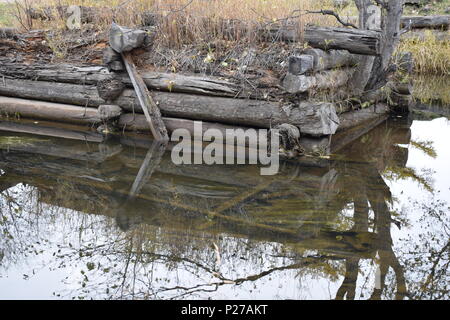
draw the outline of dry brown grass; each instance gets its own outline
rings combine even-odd
[[[152,12],[164,18],[159,27],[158,37],[167,44],[179,46],[189,43],[223,38],[224,32],[222,24],[223,19],[232,19],[244,26],[248,33],[242,36],[250,40],[255,38],[251,31],[256,26],[267,25],[286,18],[294,16],[290,21],[296,22],[301,26],[307,24],[330,25],[335,24],[334,18],[315,14],[304,14],[308,10],[315,10],[332,7],[331,1],[301,0],[129,0],[94,1],[90,0],[17,0],[19,10],[17,15],[21,18],[21,25],[26,25],[26,8],[40,8],[73,5],[102,8],[96,18],[96,27],[107,29],[113,19],[119,24],[127,26],[133,26],[142,25],[142,12]],[[47,21],[41,22],[34,20],[31,28],[43,28],[60,29],[65,27],[65,19],[61,18],[53,21]]]
[[[426,31],[425,39],[406,39],[402,41],[398,49],[400,51],[409,51],[413,53],[415,66],[415,71],[420,74],[437,75],[441,75],[450,76],[450,41],[438,41],[431,31]]]

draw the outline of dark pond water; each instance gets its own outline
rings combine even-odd
[[[449,243],[450,225],[449,203],[450,199],[450,122],[445,117],[426,121],[410,117],[389,119],[336,153],[329,159],[318,159],[305,163],[283,162],[279,174],[271,177],[260,175],[257,166],[174,166],[167,152],[155,166],[142,167],[149,155],[146,149],[129,144],[97,143],[2,131],[0,137],[0,299],[246,299],[450,299]]]

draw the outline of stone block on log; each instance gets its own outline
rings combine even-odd
[[[125,28],[118,25],[113,22],[110,30],[109,39],[109,44],[116,52],[121,53],[128,52],[141,46],[142,46],[148,33],[143,30]]]

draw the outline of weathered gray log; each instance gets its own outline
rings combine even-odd
[[[156,140],[161,141],[169,141],[167,130],[161,118],[161,113],[158,107],[154,101],[146,85],[137,70],[132,59],[132,56],[126,52],[122,54],[123,60],[129,76],[133,84],[134,89],[139,101],[141,107],[144,113],[151,130],[153,136]]]
[[[138,114],[126,113],[121,116],[119,120],[119,127],[127,131],[147,132],[151,130],[150,129],[144,115]],[[186,129],[194,138],[194,120],[167,117],[163,117],[163,120],[166,126],[167,130],[171,133],[177,129]],[[240,129],[245,130],[249,129],[248,127],[227,125],[226,124],[207,122],[202,122],[202,134],[211,129],[219,130],[224,138],[224,142],[226,142],[228,137],[232,138],[235,136],[226,130],[235,130]]]
[[[102,121],[97,109],[91,108],[87,108],[71,105],[46,102],[42,101],[33,101],[22,99],[4,97],[0,97],[0,112],[3,116],[20,117],[40,119],[60,121],[60,122],[77,123],[97,123]]]
[[[109,46],[103,51],[103,64],[108,66],[109,70],[117,71],[121,71],[125,70],[125,66],[123,64],[121,55],[115,51]]]
[[[377,103],[377,104],[358,110],[351,112],[345,113],[340,116],[341,122],[338,130],[339,132],[350,128],[365,122],[366,121],[372,120],[384,115],[389,112],[389,108],[386,104],[382,103]]]
[[[68,64],[35,64],[13,63],[5,61],[0,58],[0,76],[21,79],[26,79],[57,82],[62,83],[87,84],[97,84],[98,81],[109,79],[112,75],[107,68],[99,66],[76,66]]]
[[[110,79],[114,75],[107,68],[96,66],[91,66],[79,67],[67,64],[55,65],[48,65],[36,64],[32,65],[17,63],[2,62],[0,65],[0,75],[13,78],[38,80],[43,81],[51,81],[63,83],[84,84],[96,84],[100,81]],[[236,97],[251,97],[252,93],[243,91],[241,87],[236,83],[215,77],[196,75],[187,75],[171,73],[153,72],[143,72],[142,77],[148,88],[155,90],[174,92],[190,93],[213,96]],[[126,86],[133,87],[130,79],[126,74],[122,74],[118,77]]]
[[[294,94],[299,93],[303,93],[312,90],[317,90],[333,88],[337,88],[346,85],[353,75],[354,69],[343,69],[339,70],[335,70],[325,71],[316,74],[312,76],[298,75],[293,75],[288,73],[283,80],[282,85],[285,90],[290,93]]]
[[[303,50],[303,54],[309,55],[313,56],[314,60],[314,65],[312,71],[317,72],[319,71],[345,67],[354,67],[358,62],[358,55],[354,55],[345,50],[332,50],[326,51],[319,49],[310,49]]]
[[[306,42],[312,47],[327,50],[334,49],[343,50],[347,50],[352,53],[367,55],[380,55],[380,35],[379,31],[332,27],[307,26],[302,31],[302,27],[296,23],[284,24],[271,24],[267,27],[258,30],[259,37],[264,41]],[[229,38],[233,38],[233,34],[239,34],[238,30],[245,34],[245,30],[246,26],[233,22],[227,24],[225,20],[222,27],[226,29],[231,29],[229,33]]]
[[[314,68],[314,57],[310,55],[306,55],[304,54],[302,55],[289,57],[288,66],[288,72],[293,75],[301,75],[313,72]]]
[[[270,128],[275,125],[285,123],[292,124],[300,128],[301,133],[318,136],[332,134],[336,131],[339,123],[334,105],[329,103],[303,103],[300,107],[292,105],[285,105],[267,101],[213,97],[161,92],[153,92],[152,96],[164,116],[199,120],[224,123],[254,127]],[[0,85],[0,95],[45,101],[73,104],[83,106],[98,107],[106,102],[98,96],[97,89],[93,86],[88,86],[60,83],[54,83],[39,81],[6,79],[4,85]],[[126,90],[113,103],[130,112],[143,112],[133,90]]]
[[[279,105],[272,102],[238,99],[206,97],[183,94],[173,94],[161,92],[156,92],[152,95],[165,116],[198,120],[264,128],[270,128],[278,124],[287,123],[299,127],[301,133],[316,136],[332,134],[335,132],[339,124],[334,105],[329,103],[311,103],[305,102],[300,104],[300,106],[286,105]],[[134,107],[127,103],[118,102],[122,107],[128,111],[132,111]],[[132,96],[125,97],[130,93],[125,91],[123,96],[124,100],[132,98]]]
[[[418,29],[426,28],[435,29],[448,29],[450,22],[450,15],[436,15],[434,16],[403,16],[401,19],[401,26],[405,28]]]
[[[379,32],[371,30],[364,30],[344,28],[336,28],[314,27],[310,26],[305,28],[304,35],[304,41],[308,43],[311,47],[327,50],[333,49],[346,50],[352,53],[367,55],[380,55],[380,36]],[[295,41],[299,39],[292,29],[291,31],[282,32],[283,36],[283,39]]]
[[[4,96],[36,100],[59,103],[73,104],[78,106],[95,107],[107,103],[99,97],[96,86],[80,85],[70,84],[66,83],[25,80],[4,79],[4,81],[0,81],[0,95]]]
[[[112,119],[119,118],[122,113],[122,110],[119,106],[115,105],[100,105],[98,108],[98,112],[102,120],[107,121]]]

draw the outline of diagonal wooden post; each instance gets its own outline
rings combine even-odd
[[[130,52],[135,49],[143,45],[146,36],[146,32],[142,30],[136,30],[125,28],[113,23],[110,30],[109,39],[110,46],[113,50],[121,55],[126,68],[141,106],[143,110],[153,136],[155,140],[162,141],[169,141],[167,130],[161,116],[161,112],[151,96],[147,87],[137,70]]]
[[[162,119],[161,113],[158,107],[151,96],[147,87],[142,78],[137,71],[130,53],[125,51],[122,55],[124,63],[132,83],[141,106],[144,112],[146,118],[149,124],[151,132],[155,139],[159,141],[168,141],[169,139],[166,127]]]

